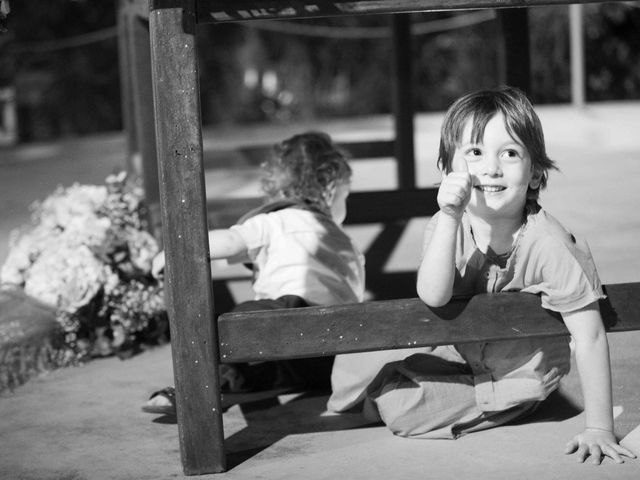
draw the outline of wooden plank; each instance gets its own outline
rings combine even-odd
[[[352,15],[396,13],[426,11],[457,10],[515,7],[526,7],[546,5],[563,5],[569,3],[565,0],[410,0],[248,0],[198,0],[197,4],[198,23],[218,23],[240,21],[329,17]],[[598,3],[602,0],[576,0],[570,3]],[[171,3],[171,0],[151,0],[156,4]]]
[[[392,140],[371,140],[368,141],[337,142],[339,146],[345,149],[352,157],[349,161],[355,161],[363,159],[370,159],[389,158],[395,156],[395,142]]]
[[[523,293],[479,294],[468,299],[457,299],[440,308],[429,308],[417,298],[325,307],[224,314],[219,318],[220,350],[222,362],[233,362],[295,358],[388,349],[511,339],[518,338],[569,335],[559,315],[541,308],[539,296]],[[608,285],[606,289],[608,299],[600,303],[607,331],[616,332],[640,329],[640,283]]]
[[[205,168],[209,169],[238,166],[240,162],[258,168],[263,161],[265,161],[272,152],[273,145],[249,145],[231,149],[218,149],[205,152]],[[350,161],[367,160],[371,160],[395,157],[394,144],[392,140],[374,141],[341,142],[337,142],[338,145],[346,150],[351,156]]]
[[[438,211],[437,198],[437,188],[425,188],[423,189],[415,189],[353,192],[349,196],[347,202],[348,212],[345,224],[383,223],[412,218],[432,216]]]
[[[129,48],[130,46],[130,23],[131,13],[129,9],[130,0],[119,0],[117,16],[118,51],[120,74],[121,102],[127,157],[127,169],[130,171],[136,171],[135,167],[134,156],[137,150],[137,137],[136,126],[134,120],[133,93],[132,78],[133,66]]]
[[[241,198],[229,197],[211,199],[207,201],[207,220],[209,229],[220,228],[227,228],[236,223],[240,217],[249,211],[260,206],[264,201],[258,197],[245,197]]]
[[[497,11],[498,27],[500,39],[497,46],[498,56],[498,78],[500,83],[516,87],[528,94],[531,94],[530,36],[529,35],[528,10],[524,8],[506,8]]]
[[[153,99],[153,91],[148,87],[152,83],[151,68],[151,55],[148,20],[137,16],[130,16],[129,21],[129,44],[128,49],[130,56],[132,71],[131,78],[133,113],[136,135],[136,142],[133,154],[136,160],[133,165],[136,173],[142,180],[145,196],[145,201],[148,211],[149,230],[162,244],[158,172]]]
[[[214,317],[206,219],[206,210],[195,27],[195,4],[193,0],[182,0],[173,7],[152,10],[150,16],[153,86],[156,117],[156,133],[160,179],[161,207],[166,260],[166,289],[177,403],[178,428],[183,469],[187,475],[225,471],[224,441],[218,367],[219,358],[216,325]]]
[[[348,225],[395,222],[399,220],[432,216],[438,209],[436,201],[437,189],[417,189],[404,191],[378,191],[354,192],[347,198],[348,213],[344,223]],[[208,200],[207,204],[209,228],[227,228],[237,222],[240,217],[249,211],[262,205],[263,201],[260,197],[221,197]]]
[[[432,188],[421,189],[355,192],[350,194],[347,200],[347,217],[344,224],[360,224],[393,222],[397,220],[431,216],[437,212],[437,188]],[[207,203],[209,228],[225,228],[231,226],[246,212],[261,205],[263,200],[258,197],[226,197],[210,199]]]
[[[118,0],[118,44],[124,130],[126,134],[127,154],[127,170],[142,179],[148,211],[149,230],[160,243],[162,243],[159,198],[158,173],[156,155],[152,90],[150,86],[152,81],[151,75],[149,30],[148,23],[148,2],[144,0]]]

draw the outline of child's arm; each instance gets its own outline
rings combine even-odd
[[[210,259],[222,259],[234,256],[247,251],[247,245],[240,235],[235,231],[227,229],[215,229],[208,232],[210,255]],[[157,277],[165,269],[165,256],[163,250],[152,260],[152,274]]]
[[[444,177],[439,189],[437,198],[440,210],[433,233],[423,252],[423,257],[418,270],[417,285],[418,296],[428,305],[436,307],[446,304],[452,296],[453,284],[455,276],[455,266],[456,236],[464,210],[469,201],[472,185],[470,176],[463,161],[465,168],[452,172]]]
[[[229,229],[215,229],[208,232],[210,255],[210,259],[223,259],[238,255],[247,251],[247,246],[244,240],[236,231]]]
[[[594,463],[599,464],[604,454],[619,463],[623,462],[621,455],[636,458],[633,453],[619,445],[613,433],[612,392],[609,351],[608,342],[597,303],[593,303],[582,309],[561,315],[575,342],[575,356],[583,394],[585,411],[585,430],[577,435],[567,444],[566,453],[577,452],[577,460],[583,463],[590,454]]]

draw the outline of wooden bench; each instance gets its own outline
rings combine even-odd
[[[455,298],[444,307],[430,308],[417,298],[367,302],[359,304],[254,312],[227,313],[220,316],[218,323],[221,361],[226,363],[324,356],[357,352],[430,346],[533,337],[545,337],[569,334],[559,314],[542,308],[538,295],[514,292],[476,295],[470,298]],[[599,303],[607,332],[620,332],[640,329],[640,283],[608,284],[604,288],[607,298]]]
[[[529,54],[526,9],[513,7],[573,3],[589,3],[594,0],[571,2],[564,0],[370,0],[366,1],[308,0],[151,0],[148,18],[151,49],[139,57],[151,65],[156,131],[145,135],[151,127],[138,119],[135,142],[155,136],[156,144],[142,143],[158,157],[159,198],[166,260],[166,293],[171,332],[178,411],[178,425],[183,468],[186,475],[225,471],[226,467],[218,368],[221,361],[296,357],[402,347],[494,339],[524,335],[566,335],[563,325],[540,309],[537,297],[520,294],[500,294],[474,297],[467,302],[453,302],[443,309],[429,310],[417,300],[396,300],[279,312],[257,312],[225,315],[216,323],[208,251],[207,197],[204,184],[204,160],[199,102],[198,65],[195,37],[197,24],[236,21],[370,14],[393,14],[393,24],[401,33],[394,44],[395,58],[410,68],[407,17],[401,12],[499,8],[499,28],[504,28],[503,43],[498,50],[503,60],[499,81],[529,90]],[[610,302],[603,307],[607,321],[616,320],[610,330],[638,329],[639,284],[607,286]],[[401,121],[396,124],[396,147],[413,147],[400,139],[412,134],[411,96],[400,88],[394,89]],[[391,201],[398,202],[413,189],[413,155],[396,148],[396,157],[401,165],[400,192]],[[148,83],[140,76],[134,90],[148,97]],[[382,192],[366,201],[379,201],[385,206]],[[255,343],[247,342],[248,334],[256,334]],[[121,3],[140,3],[135,0],[121,0]],[[374,210],[369,203],[363,211]],[[129,58],[126,65],[137,64]]]

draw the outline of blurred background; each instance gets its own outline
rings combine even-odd
[[[370,16],[288,22],[258,22],[219,24],[198,30],[201,85],[202,115],[204,125],[232,125],[260,122],[294,123],[302,120],[347,117],[391,113],[390,81],[391,33],[388,16]],[[101,132],[123,130],[116,21],[117,1],[61,0],[13,0],[0,39],[0,145],[59,139]],[[473,89],[493,84],[497,67],[496,48],[487,48],[497,34],[494,11],[467,11],[455,13],[412,14],[415,113],[444,110],[456,96]],[[586,102],[640,99],[640,2],[591,4],[581,6],[585,59],[583,84]],[[530,8],[532,99],[537,104],[571,103],[570,38],[568,6]]]

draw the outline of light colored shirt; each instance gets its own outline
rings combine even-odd
[[[456,276],[453,295],[470,295],[487,292],[521,291],[540,295],[543,308],[562,313],[580,309],[604,297],[601,284],[587,243],[578,240],[552,216],[541,209],[536,213],[530,213],[505,264],[494,255],[481,252],[475,244],[471,227],[465,213],[458,232],[456,247]],[[527,401],[542,400],[553,390],[554,379],[567,374],[570,367],[569,336],[540,339],[525,339],[456,345],[456,349],[472,369],[475,379],[476,401],[483,411],[503,410]],[[434,216],[425,234],[425,246],[429,241],[436,219]]]
[[[248,258],[254,265],[253,289],[255,293],[255,299],[274,299],[284,295],[298,295],[311,304],[326,305],[361,302],[364,294],[364,257],[346,233],[330,217],[314,211],[298,208],[286,208],[275,212],[258,214],[231,228],[241,236],[248,247]],[[243,261],[248,259],[237,258],[229,261]]]
[[[540,295],[542,306],[553,311],[566,312],[576,310],[604,297],[600,281],[587,244],[578,241],[555,219],[543,210],[529,214],[510,254],[502,261],[497,257],[483,253],[476,246],[468,219],[464,214],[456,241],[456,275],[453,294],[458,297],[490,292],[521,291]],[[482,411],[502,411],[525,402],[542,400],[558,386],[554,380],[568,373],[570,368],[569,337],[551,337],[542,339],[527,339],[442,346],[437,349],[427,348],[358,353],[336,356],[332,374],[332,393],[327,406],[332,411],[344,411],[359,406],[366,396],[367,389],[385,364],[404,359],[416,353],[428,353],[468,363],[473,373],[476,402]],[[425,231],[425,247],[430,240],[437,218],[433,216]]]

